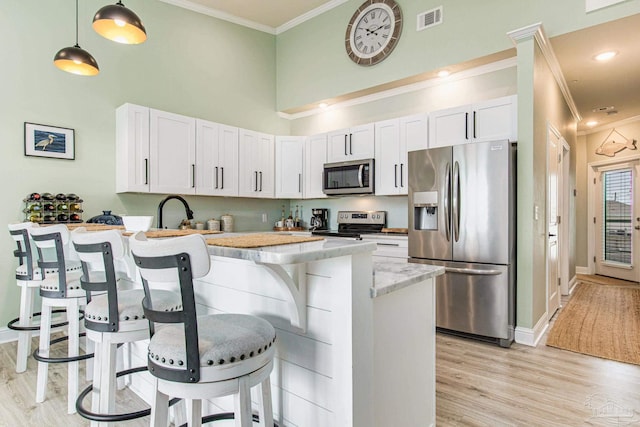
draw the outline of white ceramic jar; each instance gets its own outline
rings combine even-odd
[[[215,219],[211,219],[207,221],[207,223],[208,229],[214,231],[220,231],[220,221]]]
[[[230,214],[226,214],[221,216],[221,227],[223,232],[232,232],[233,230],[233,218]]]

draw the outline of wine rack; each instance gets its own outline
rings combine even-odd
[[[23,200],[25,206],[23,210],[24,216],[24,220],[43,224],[74,223],[79,223],[83,222],[82,215],[83,211],[82,206],[83,200],[75,194],[65,194],[61,193],[54,195],[50,193],[32,193]]]

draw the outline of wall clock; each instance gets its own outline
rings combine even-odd
[[[399,5],[393,0],[366,0],[354,13],[346,29],[345,43],[347,54],[355,63],[365,66],[374,65],[385,59],[392,51],[398,42],[402,28],[402,14]]]

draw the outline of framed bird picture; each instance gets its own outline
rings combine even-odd
[[[73,160],[75,157],[75,142],[74,129],[63,128],[39,124],[24,122],[24,146],[25,156],[34,156]]]

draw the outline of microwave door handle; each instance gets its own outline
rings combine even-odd
[[[359,186],[362,187],[363,187],[363,174],[364,166],[362,163],[359,167],[358,174],[358,178]]]
[[[444,197],[444,211],[445,229],[447,241],[450,241],[450,214],[451,216],[450,207],[450,202],[449,198],[451,185],[451,167],[449,163],[447,163],[446,168],[445,180],[445,184],[443,189]]]

